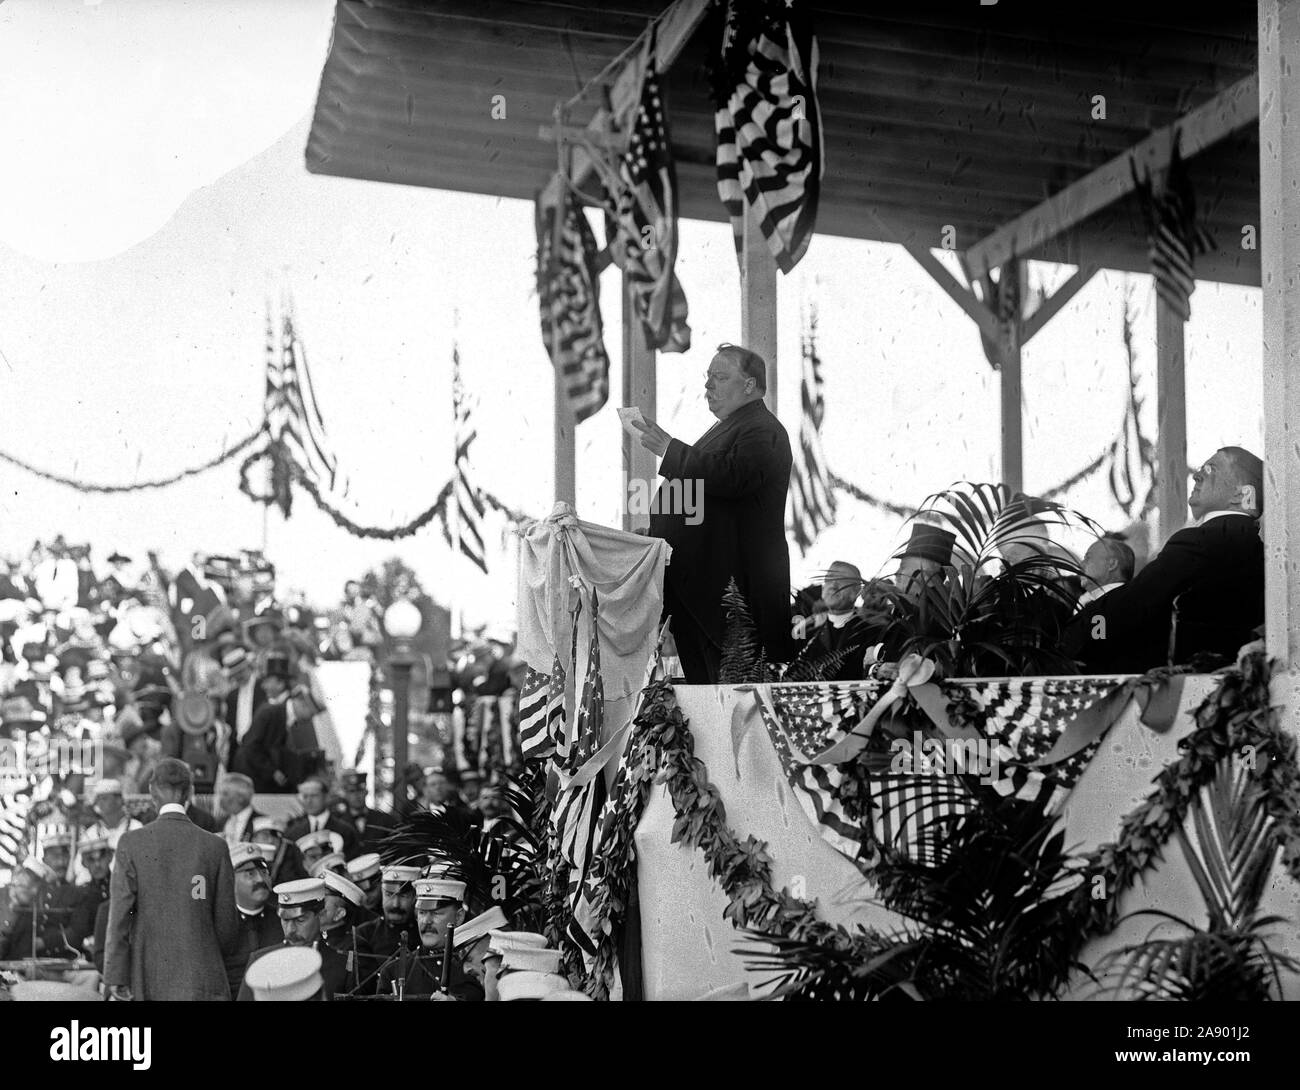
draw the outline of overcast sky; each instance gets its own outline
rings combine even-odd
[[[0,448],[61,474],[109,483],[160,476],[211,457],[260,421],[265,299],[292,291],[330,441],[352,486],[350,512],[359,522],[398,524],[429,505],[452,469],[450,377],[453,340],[459,343],[467,388],[480,401],[474,462],[481,484],[511,505],[544,515],[552,492],[551,383],[533,288],[533,208],[526,202],[308,175],[302,157],[333,16],[331,0],[102,0],[7,0],[0,16]],[[996,479],[998,390],[973,325],[899,248],[818,235],[800,266],[780,283],[780,415],[797,432],[800,312],[818,306],[828,406],[824,438],[832,469],[874,493],[907,504],[959,478]],[[1124,406],[1123,297],[1131,289],[1139,306],[1138,346],[1149,435],[1155,433],[1154,320],[1150,278],[1100,275],[1025,350],[1026,489],[1041,492],[1088,463],[1117,433]],[[262,544],[262,512],[239,493],[233,463],[175,488],[123,497],[87,497],[0,464],[0,555],[61,532],[106,553],[158,548],[167,561]],[[515,582],[504,525],[489,525],[489,578],[453,564],[436,528],[393,545],[351,539],[299,494],[290,522],[271,515],[268,550],[288,586],[330,603],[346,579],[394,553],[405,557],[444,600],[456,593],[470,618],[508,624]],[[1187,337],[1189,457],[1193,465],[1227,442],[1263,451],[1259,290],[1200,284]],[[739,339],[739,280],[727,227],[684,221],[679,272],[690,302],[695,347],[685,356],[660,355],[659,422],[689,442],[712,423],[702,400],[703,375],[717,342]],[[579,516],[617,526],[621,513],[618,280],[608,273],[602,286],[607,347],[613,355],[611,405],[578,430]],[[792,557],[800,581],[839,557],[876,571],[896,543],[899,521],[843,498],[838,523],[806,558]],[[1071,492],[1069,502],[1110,527],[1123,522],[1100,477]],[[1034,271],[1056,283],[1070,271],[1041,266]]]

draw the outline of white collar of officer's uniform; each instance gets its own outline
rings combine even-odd
[[[839,629],[844,627],[854,615],[853,610],[849,610],[842,613],[830,611],[827,614],[828,623],[835,629]]]

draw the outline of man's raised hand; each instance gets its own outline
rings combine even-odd
[[[653,421],[646,419],[644,427],[636,420],[630,421],[631,425],[639,433],[638,438],[644,448],[661,457],[666,453],[671,436]]]

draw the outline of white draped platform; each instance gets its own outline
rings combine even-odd
[[[791,792],[765,731],[749,730],[733,757],[730,725],[733,705],[743,696],[732,688],[677,686],[677,699],[695,740],[695,755],[704,763],[725,804],[729,825],[743,838],[747,833],[768,842],[775,882],[818,902],[823,918],[833,923],[890,929],[902,922],[898,916],[870,902],[875,890],[853,865],[822,839]],[[636,834],[645,996],[646,1000],[692,1000],[715,990],[747,982],[756,995],[761,977],[747,973],[735,951],[742,937],[722,915],[727,899],[709,875],[702,853],[670,842],[675,813],[665,787],[655,786]],[[1212,676],[1189,676],[1185,682],[1177,716],[1170,731],[1158,735],[1140,721],[1136,704],[1131,701],[1072,791],[1064,810],[1067,845],[1083,852],[1118,837],[1121,820],[1149,794],[1154,776],[1177,755],[1177,739],[1193,729],[1191,714],[1215,685]],[[1162,864],[1120,902],[1121,915],[1142,908],[1159,908],[1203,925],[1202,901],[1176,847],[1171,845]],[[1139,919],[1122,924],[1114,933],[1091,942],[1083,951],[1082,962],[1093,966],[1107,951],[1147,936],[1153,923]],[[1300,888],[1279,870],[1265,899],[1264,911],[1300,920]],[[1300,926],[1291,921],[1280,936],[1282,949],[1300,957]],[[1085,978],[1070,991],[1069,998],[1084,998],[1094,988]],[[1288,998],[1300,997],[1292,980]]]

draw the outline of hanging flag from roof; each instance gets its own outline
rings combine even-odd
[[[806,6],[793,0],[728,0],[721,32],[721,50],[711,72],[716,113],[718,192],[731,220],[737,255],[742,251],[745,205],[750,206],[779,269],[788,274],[804,255],[814,230],[823,166],[822,130],[816,90],[818,47]]]
[[[634,308],[645,335],[647,346],[669,352],[685,352],[691,347],[686,297],[675,273],[678,238],[677,182],[675,164],[671,154],[663,94],[655,64],[654,40],[652,35],[645,63],[645,71],[638,108],[627,149],[614,169],[593,148],[591,157],[604,185],[609,247],[613,261],[629,278]]]
[[[1135,162],[1130,163],[1148,234],[1149,260],[1157,294],[1184,322],[1190,319],[1190,296],[1195,288],[1195,258],[1214,249],[1213,239],[1199,224],[1196,213],[1195,194],[1179,150],[1179,135],[1175,131],[1172,151],[1163,189],[1159,194],[1155,192],[1149,171],[1140,179]]]
[[[559,206],[538,204],[538,288],[543,339],[554,367],[559,371],[576,421],[580,423],[600,410],[608,400],[609,362],[603,341],[603,329],[599,305],[599,277],[596,242],[583,210],[567,182],[561,179]]]
[[[822,443],[821,432],[825,409],[821,363],[816,346],[817,315],[814,307],[810,315],[807,331],[802,338],[803,372],[801,384],[801,400],[802,410],[799,437],[800,456],[795,460],[788,500],[787,526],[801,553],[806,554],[822,530],[834,523],[836,504]]]
[[[453,404],[455,424],[455,462],[453,496],[456,507],[458,548],[465,556],[486,574],[487,568],[482,530],[485,505],[481,492],[472,482],[469,464],[469,447],[477,435],[471,423],[471,410],[465,395],[461,378],[458,346],[453,346]],[[444,535],[449,536],[448,528],[444,520]]]

